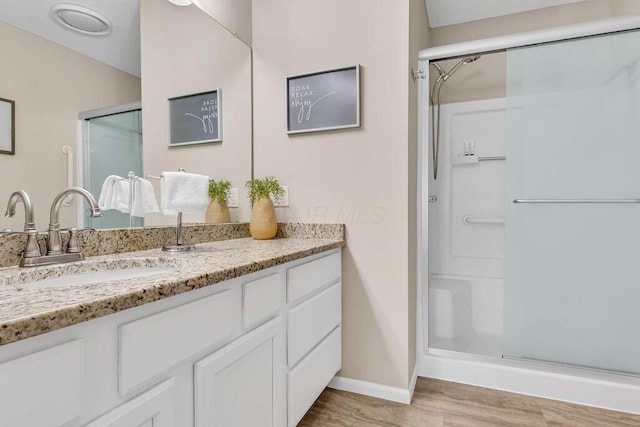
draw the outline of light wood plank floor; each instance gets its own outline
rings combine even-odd
[[[584,427],[625,426],[640,426],[640,415],[633,415],[500,391],[419,377],[411,405],[405,405],[326,388],[298,426],[325,426],[330,427],[361,426],[408,427],[455,426],[484,427],[493,426],[515,426],[519,427],[538,426],[567,426]]]

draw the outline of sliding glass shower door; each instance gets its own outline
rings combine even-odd
[[[98,198],[105,180],[109,175],[115,175],[126,178],[129,171],[133,171],[137,176],[142,176],[142,140],[141,109],[132,110],[89,118],[85,120],[85,175],[84,180],[87,189]],[[130,223],[129,215],[115,210],[107,210],[103,212],[103,217],[91,218],[87,209],[85,210],[84,221],[85,226],[102,229],[128,227]],[[133,225],[139,227],[144,225],[143,218],[135,217]]]
[[[640,34],[636,31],[580,39],[510,50],[507,55],[507,90],[508,120],[504,355],[638,374],[640,370]]]

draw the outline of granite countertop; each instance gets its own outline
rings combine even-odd
[[[98,269],[104,269],[111,265],[138,267],[159,262],[172,268],[170,272],[146,277],[112,281],[90,285],[43,288],[27,287],[9,283],[5,276],[17,273],[45,277],[51,274],[52,267],[19,268],[15,267],[0,268],[0,345],[6,344],[41,334],[200,288],[308,256],[344,246],[344,240],[297,238],[280,238],[263,241],[246,238],[196,244],[196,251],[172,254],[156,249],[90,257],[82,263],[92,263]]]

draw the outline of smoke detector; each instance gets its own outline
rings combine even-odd
[[[111,29],[111,25],[108,19],[94,10],[77,5],[71,4],[59,3],[53,5],[51,9],[52,17],[63,26],[68,29],[85,34],[99,36],[110,34]]]

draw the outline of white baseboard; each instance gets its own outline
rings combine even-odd
[[[637,378],[594,372],[581,371],[569,368],[537,366],[533,369],[510,366],[431,355],[423,355],[420,360],[419,376],[473,385],[590,406],[632,413],[640,414],[640,380]]]
[[[335,376],[329,384],[328,387],[338,390],[359,394],[391,401],[406,404],[410,404],[416,384],[418,373],[418,365],[414,369],[409,388],[407,389],[397,387],[393,387],[385,385],[343,377]]]
[[[418,361],[416,361],[416,366],[415,364],[414,369],[410,383],[409,390],[409,402],[407,403],[410,403],[414,393],[418,376],[418,370],[419,372],[418,365]]]

